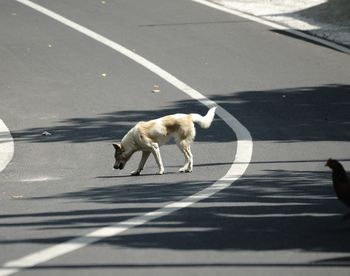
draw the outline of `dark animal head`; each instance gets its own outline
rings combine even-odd
[[[325,166],[329,167],[330,168],[334,167],[335,164],[333,159],[329,158],[326,163]]]
[[[325,165],[326,166],[327,166],[331,169],[332,169],[333,172],[340,172],[345,174],[345,172],[344,168],[340,162],[336,160],[329,158],[331,159],[328,159]]]

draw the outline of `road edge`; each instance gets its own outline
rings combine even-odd
[[[314,35],[300,30],[294,29],[276,22],[268,20],[264,18],[256,16],[252,14],[241,11],[230,7],[231,8],[213,2],[210,0],[191,0],[191,1],[223,12],[232,14],[239,17],[244,18],[257,23],[271,27],[277,30],[283,31],[295,36],[317,43],[321,45],[341,52],[346,54],[350,54],[350,48]]]

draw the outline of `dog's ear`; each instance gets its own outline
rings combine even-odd
[[[121,144],[117,143],[114,143],[112,144],[115,149],[117,152],[121,151]]]

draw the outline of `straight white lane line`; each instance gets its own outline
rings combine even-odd
[[[14,152],[14,144],[12,136],[9,130],[3,121],[0,118],[0,172],[2,172],[6,167],[11,160],[12,160]]]
[[[33,267],[41,263],[46,262],[52,259],[82,248],[106,238],[114,236],[133,228],[144,224],[150,221],[170,214],[181,209],[188,207],[201,200],[203,200],[228,187],[243,175],[251,160],[253,145],[251,136],[248,130],[235,118],[222,107],[218,106],[217,113],[222,119],[234,132],[237,138],[237,146],[235,158],[228,172],[221,178],[210,186],[203,190],[180,201],[171,203],[154,211],[146,213],[143,215],[99,229],[87,234],[50,247],[48,248],[6,263],[0,269],[0,276],[9,275],[20,271],[24,269]],[[207,106],[217,105],[216,103],[181,81],[158,66],[124,47],[80,25],[28,0],[15,0],[42,13],[96,40],[133,60],[162,78],[183,92]]]
[[[298,30],[292,29],[289,27],[270,21],[266,19],[236,10],[235,9],[227,8],[218,4],[211,2],[207,0],[192,0],[192,1],[206,6],[212,8],[244,18],[273,28],[277,30],[281,30],[289,33],[306,39],[337,50],[345,53],[350,55],[350,49],[334,42],[329,41]]]

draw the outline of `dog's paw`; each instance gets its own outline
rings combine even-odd
[[[182,173],[188,173],[192,172],[192,169],[183,167],[179,169],[179,172]]]
[[[162,170],[157,173],[159,175],[163,175],[164,174],[164,170]]]
[[[140,171],[133,171],[129,174],[132,176],[139,176],[140,175]]]

